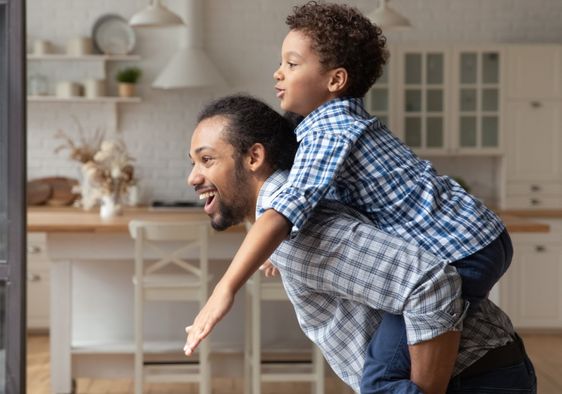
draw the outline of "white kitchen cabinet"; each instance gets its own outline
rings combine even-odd
[[[50,264],[46,249],[46,237],[44,233],[28,233],[27,240],[27,325],[28,329],[37,330],[47,330],[49,326],[50,290]]]
[[[451,147],[454,152],[466,154],[502,154],[502,104],[503,68],[504,50],[498,46],[463,46],[453,48],[452,65],[452,100],[453,104],[451,125],[452,139]]]
[[[518,234],[512,236],[514,247],[514,258],[510,268],[500,282],[500,306],[507,312],[516,328],[542,329],[547,328],[562,328],[562,233],[556,233],[548,235]]]
[[[504,50],[502,46],[470,45],[409,46],[399,45],[391,48],[391,56],[383,78],[377,82],[367,95],[367,107],[369,112],[377,116],[388,124],[391,130],[417,153],[426,156],[467,154],[476,155],[497,155],[502,153],[503,136],[502,131],[502,90],[504,85],[503,68]]]
[[[450,89],[448,88],[451,84],[450,50],[446,47],[419,47],[401,47],[397,49],[395,66],[397,70],[396,121],[396,133],[402,140],[419,154],[432,155],[446,154],[450,146],[450,135],[447,131],[451,129],[449,114],[451,110]]]
[[[515,99],[528,100],[532,99],[545,100],[554,100],[562,98],[562,50],[560,46],[555,44],[549,45],[530,44],[528,45],[509,45],[507,53],[507,95],[508,99]]]

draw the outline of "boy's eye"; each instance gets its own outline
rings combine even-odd
[[[287,62],[287,64],[290,70],[291,69],[293,68],[296,67],[297,64],[289,62]]]

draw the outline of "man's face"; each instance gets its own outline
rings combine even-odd
[[[312,42],[306,35],[297,30],[291,30],[287,35],[282,45],[281,62],[279,69],[274,73],[273,77],[277,81],[275,86],[277,97],[281,100],[280,105],[283,110],[306,116],[320,105],[334,97],[328,87],[332,75],[324,69],[317,54],[312,48]]]
[[[237,157],[233,146],[223,138],[223,131],[228,121],[223,116],[216,116],[202,121],[197,125],[191,140],[190,157],[192,161],[193,167],[187,181],[189,185],[193,186],[201,199],[206,199],[204,210],[210,217],[212,227],[217,230],[223,230],[233,225],[241,223],[245,218],[252,214],[255,208],[251,203],[248,177],[244,169],[241,157]]]

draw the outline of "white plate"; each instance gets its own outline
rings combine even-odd
[[[133,50],[135,43],[135,35],[134,31],[129,25],[126,19],[118,15],[110,14],[106,14],[97,19],[93,27],[92,34],[95,47],[99,52],[110,55],[124,55],[129,53]]]

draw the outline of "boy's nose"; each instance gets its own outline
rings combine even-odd
[[[274,80],[276,80],[278,81],[282,79],[282,74],[280,70],[281,70],[280,66],[274,73],[273,76]]]

